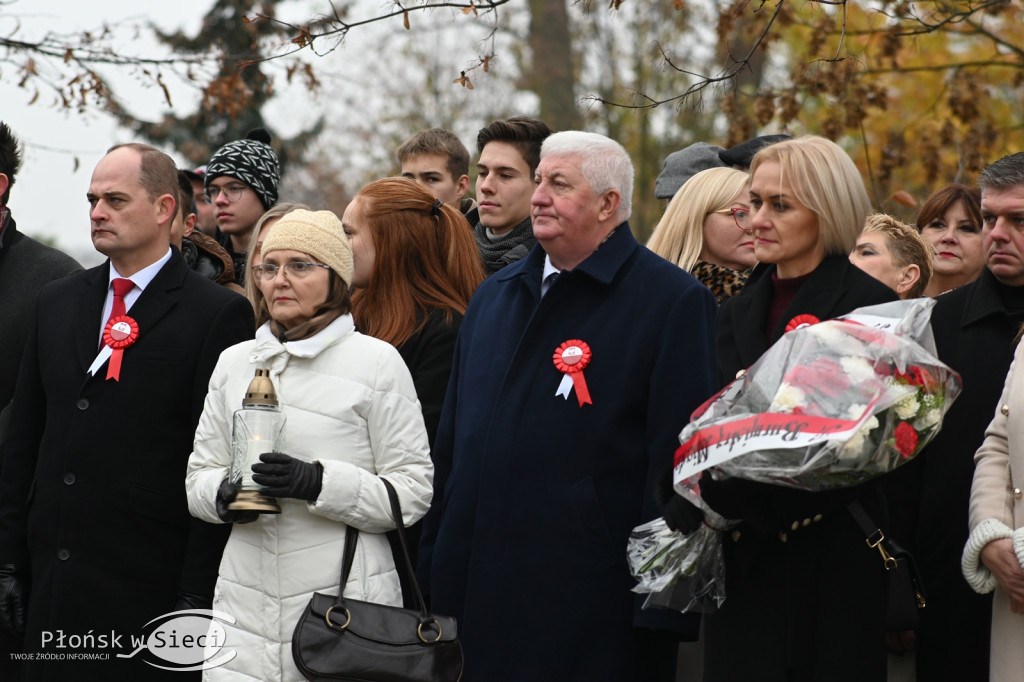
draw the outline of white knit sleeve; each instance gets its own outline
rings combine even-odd
[[[1007,525],[996,519],[990,518],[980,522],[971,532],[963,552],[961,564],[963,575],[973,590],[980,594],[985,594],[994,590],[997,585],[996,579],[989,570],[979,559],[981,550],[992,541],[1004,538],[1013,538],[1015,550],[1019,560],[1024,553],[1024,535],[1018,539],[1016,534]]]

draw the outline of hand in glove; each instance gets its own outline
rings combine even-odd
[[[229,504],[234,501],[240,488],[240,483],[232,483],[229,477],[225,477],[218,490],[215,501],[216,511],[219,518],[226,523],[234,523],[241,524],[255,522],[259,517],[259,512],[247,510],[232,510],[228,508]]]
[[[698,529],[704,521],[704,514],[702,510],[681,496],[676,494],[665,506],[663,510],[663,517],[668,527],[686,535]]]
[[[11,564],[0,565],[0,627],[9,634],[17,636],[24,633],[26,616],[25,609],[25,600],[23,586],[16,567]]]
[[[259,492],[265,495],[277,498],[294,498],[314,503],[321,491],[323,474],[323,466],[318,462],[306,462],[282,453],[272,452],[259,455],[261,462],[252,465],[253,480],[261,486],[267,486]]]

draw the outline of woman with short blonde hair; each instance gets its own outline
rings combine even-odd
[[[647,243],[649,249],[693,275],[714,293],[719,303],[739,292],[746,280],[747,271],[756,263],[752,238],[749,228],[749,209],[746,189],[748,174],[731,168],[713,168],[699,172],[682,185],[670,202]]]

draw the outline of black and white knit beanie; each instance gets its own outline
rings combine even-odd
[[[280,168],[278,158],[270,144],[271,138],[268,131],[262,128],[257,128],[248,132],[245,139],[229,142],[215,152],[206,168],[204,176],[204,187],[208,190],[211,181],[217,177],[226,176],[234,177],[250,186],[257,194],[264,208],[268,209],[277,203]]]

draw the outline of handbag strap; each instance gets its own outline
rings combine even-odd
[[[402,581],[403,586],[407,585],[412,589],[416,605],[425,619],[432,619],[427,609],[426,604],[416,578],[408,549],[405,530],[399,499],[393,485],[385,477],[379,477],[386,488],[390,503],[392,514],[395,521],[401,560],[396,556],[396,570],[406,579]],[[344,588],[348,581],[354,559],[359,530],[351,526],[347,526],[341,573],[341,578],[339,590],[339,599],[343,597]]]
[[[865,536],[865,541],[868,547],[873,549],[877,548],[882,557],[886,570],[896,567],[897,561],[891,555],[884,544],[887,538],[881,529],[870,517],[859,500],[855,500],[846,507]]]

